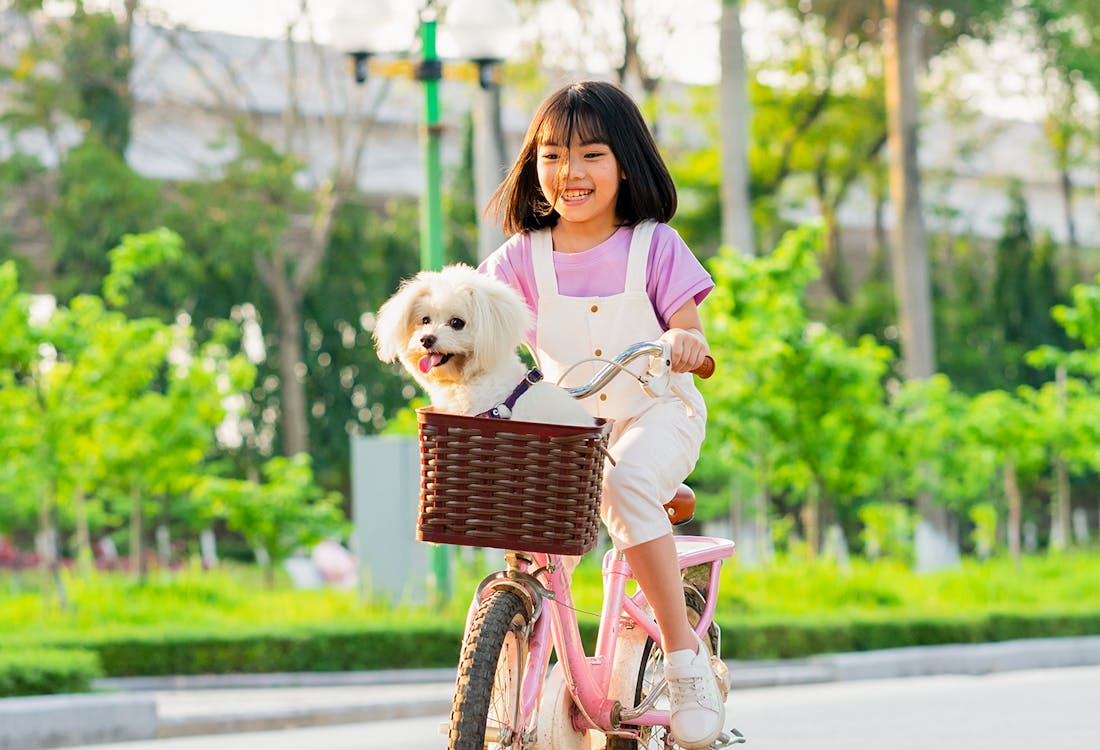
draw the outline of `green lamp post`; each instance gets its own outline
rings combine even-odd
[[[420,217],[421,269],[438,269],[444,264],[442,194],[440,81],[446,77],[477,80],[484,91],[495,85],[500,64],[515,46],[518,15],[512,0],[452,0],[443,3],[430,0],[417,9],[414,3],[403,0],[344,0],[331,20],[331,43],[351,58],[355,81],[365,83],[370,75],[389,77],[414,77],[423,84],[424,102],[422,133],[422,151],[424,178]],[[408,58],[408,52],[394,47],[404,39],[410,39],[409,29],[414,21],[417,26],[420,45],[419,57],[414,66],[402,65]],[[448,46],[441,57],[439,41]],[[442,25],[437,17],[440,12],[444,15]]]

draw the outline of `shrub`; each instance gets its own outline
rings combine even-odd
[[[0,697],[85,692],[91,691],[93,681],[102,675],[99,656],[90,650],[40,648],[24,650],[0,650]]]

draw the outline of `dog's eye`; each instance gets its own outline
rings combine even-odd
[[[423,316],[420,322],[422,326],[423,325],[430,324],[431,320],[429,316]]]
[[[465,321],[459,318],[455,317],[450,320],[448,324],[455,330],[462,330],[465,325]]]

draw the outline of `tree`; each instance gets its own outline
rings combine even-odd
[[[764,429],[767,453],[759,463],[767,466],[766,484],[800,498],[803,533],[812,550],[818,550],[823,515],[874,491],[882,476],[885,395],[881,387],[891,353],[868,337],[853,346],[806,317],[803,299],[806,284],[817,274],[814,250],[819,248],[820,232],[808,230],[789,234],[772,255],[751,262],[735,256],[728,248],[710,263],[718,285],[717,298],[703,309],[708,311],[708,335],[726,375],[719,384],[707,383],[707,400],[721,436],[717,442],[747,447]]]
[[[722,226],[722,244],[736,248],[749,257],[756,255],[749,187],[751,175],[748,159],[748,143],[750,118],[746,64],[742,42],[742,28],[740,20],[740,0],[723,0],[720,21],[720,44],[721,77],[719,83],[719,118],[721,162]]]
[[[207,477],[200,480],[195,489],[195,494],[208,509],[210,516],[224,519],[228,528],[240,534],[255,551],[263,550],[266,554],[261,556],[268,586],[274,586],[274,569],[300,548],[311,545],[328,536],[343,536],[346,532],[339,494],[321,490],[314,482],[308,454],[299,454],[291,458],[273,457],[261,468],[263,482]]]
[[[1057,72],[1057,77],[1068,86],[1063,93],[1072,96],[1074,87],[1079,83],[1089,87],[1095,95],[1100,95],[1100,57],[1096,52],[1100,39],[1100,8],[1090,0],[1030,0],[1021,8],[1031,22],[1048,61]],[[1100,118],[1094,118],[1094,146],[1100,148]]]
[[[1021,486],[1024,481],[1031,481],[1037,476],[1043,464],[1044,451],[1036,433],[1038,426],[1036,416],[1026,403],[1004,391],[996,390],[978,395],[971,403],[966,423],[969,430],[994,453],[1002,471],[1002,483],[1007,515],[1007,540],[1011,558],[1018,560],[1021,553],[1021,534],[1023,514],[1023,493]]]

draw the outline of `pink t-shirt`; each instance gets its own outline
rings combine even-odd
[[[699,305],[714,287],[711,277],[675,230],[666,224],[658,224],[654,232],[647,264],[646,288],[662,328],[667,329],[668,318],[691,298]],[[624,291],[632,227],[621,227],[608,239],[592,248],[578,253],[553,253],[553,260],[560,295],[571,297],[599,297],[617,295]],[[479,266],[481,271],[501,279],[521,292],[533,312],[538,311],[538,296],[532,258],[530,233],[517,233],[509,239]]]

